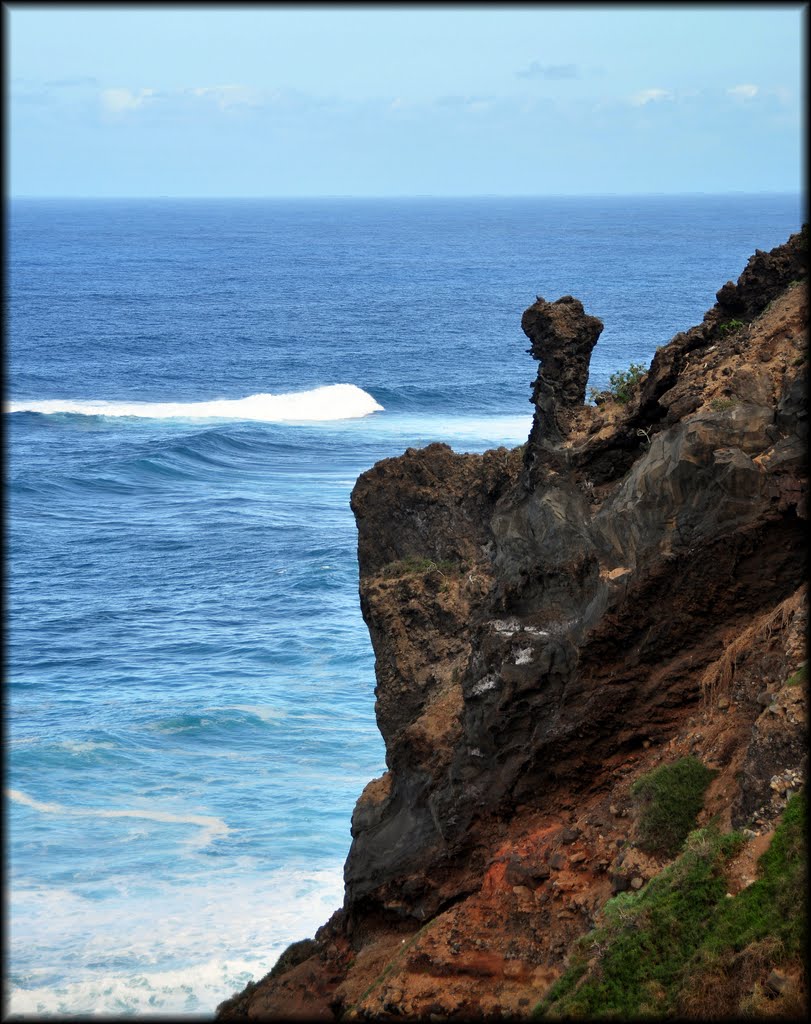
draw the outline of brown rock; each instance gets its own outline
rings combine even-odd
[[[532,304],[521,323],[541,364],[533,397],[537,412],[525,456],[505,449],[467,456],[439,444],[382,461],[360,477],[351,496],[358,527],[361,608],[376,654],[376,715],[386,746],[387,773],[364,789],[353,816],[344,908],[317,936],[309,957],[226,1002],[219,1018],[333,1014],[368,1019],[438,1015],[466,1019],[517,1011],[530,983],[507,965],[521,963],[549,985],[561,970],[569,945],[611,893],[640,888],[653,869],[636,851],[624,874],[605,855],[629,839],[623,814],[633,780],[664,761],[686,755],[698,740],[719,767],[706,807],[728,827],[736,816],[770,823],[777,812],[771,805],[802,776],[805,708],[782,697],[789,657],[800,660],[807,542],[806,294],[788,281],[805,276],[796,235],[786,246],[755,255],[736,285],[723,287],[703,322],[658,349],[649,371],[626,406],[606,401],[595,417],[582,407],[590,354],[603,325],[571,298]],[[611,816],[591,853],[564,854],[586,822],[609,805]],[[758,692],[775,694],[776,715],[756,704]],[[596,872],[566,868],[602,856]],[[722,329],[734,309],[746,328]],[[731,694],[727,715],[716,714],[719,695]],[[538,886],[552,869],[557,881]]]
[[[531,342],[530,353],[541,363],[531,399],[537,408],[530,438],[531,446],[542,439],[557,442],[569,432],[570,422],[567,413],[584,403],[591,352],[603,328],[602,321],[585,313],[581,302],[571,296],[565,296],[551,303],[539,297],[523,314],[521,327]]]
[[[764,982],[764,987],[771,996],[779,996],[784,994],[790,985],[790,980],[786,975],[776,970],[772,970]]]

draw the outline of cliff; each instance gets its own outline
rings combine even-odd
[[[807,351],[806,230],[769,253],[755,252],[737,283],[725,283],[703,321],[657,350],[648,372],[626,374],[592,406],[584,404],[590,354],[604,325],[571,296],[533,303],[521,320],[539,368],[532,395],[536,413],[526,446],[462,455],[439,443],[380,462],[359,478],[351,497],[358,528],[361,608],[376,652],[376,715],[387,748],[387,773],[366,786],[354,811],[343,908],[310,940],[291,947],[267,977],[220,1006],[219,1019],[528,1016],[543,999],[548,1013],[563,990],[587,990],[609,971],[611,941],[581,961],[582,940],[614,920],[606,902],[625,890],[652,901],[675,858],[699,855],[650,835],[644,786],[688,765],[706,772],[689,825],[736,837],[713,847],[713,875],[742,907],[792,791],[801,785],[805,769],[805,690],[797,674],[805,660],[807,539]],[[715,1010],[734,1017],[748,997],[784,1017],[804,994],[801,959],[786,940],[759,957],[729,962],[721,973],[739,981]],[[646,995],[648,1011],[702,1016],[677,978]]]

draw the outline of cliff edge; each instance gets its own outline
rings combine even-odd
[[[604,325],[571,296],[532,304],[521,319],[539,368],[532,395],[535,412],[527,445],[472,455],[436,443],[378,463],[358,479],[350,500],[357,520],[361,606],[376,655],[376,716],[386,747],[387,773],[367,785],[354,810],[343,908],[310,940],[291,946],[268,976],[219,1006],[218,1019],[459,1018],[554,1012],[556,993],[582,990],[609,971],[611,941],[567,982],[583,940],[614,918],[605,903],[625,891],[648,904],[692,848],[650,838],[644,789],[671,772],[705,771],[691,825],[731,835],[714,870],[733,900],[757,881],[757,857],[769,848],[790,794],[803,784],[806,757],[804,664],[807,615],[807,231],[770,252],[756,252],[737,281],[725,283],[703,321],[657,350],[648,372],[630,371],[592,405],[584,405],[590,355]],[[804,994],[804,980],[785,941],[746,976],[727,966],[737,984],[715,1010],[733,1017],[760,991],[772,1014],[787,1016]],[[702,1016],[677,978],[645,995],[649,1012]],[[778,992],[763,987],[774,974],[784,980]]]

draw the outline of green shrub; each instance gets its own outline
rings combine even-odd
[[[704,938],[708,922],[725,896],[726,883],[720,866],[740,844],[740,837],[721,836],[717,829],[709,828],[693,834],[693,840],[677,862],[650,881],[647,887],[638,893],[623,893],[605,905],[605,925],[580,940],[571,965],[535,1011],[538,1016],[588,1017],[615,1016],[628,1019],[665,1010],[680,983],[682,971]],[[583,966],[590,958],[592,962],[587,972]]]
[[[802,954],[806,947],[805,894],[806,890],[805,821],[805,796],[802,792],[791,799],[771,843],[759,862],[760,878],[733,898],[727,897],[726,865],[746,842],[738,832],[722,834],[713,826],[691,833],[680,856],[638,893],[622,893],[605,905],[604,925],[578,940],[566,970],[533,1012],[536,1017],[636,1018],[673,1016],[721,970],[731,970],[740,951],[770,950],[772,967]],[[722,1016],[735,1015],[736,1005],[720,1006]],[[747,993],[733,990],[732,999],[739,1002]]]
[[[675,856],[688,834],[694,827],[697,816],[703,805],[704,793],[714,773],[694,757],[685,757],[671,765],[663,765],[637,780],[631,788],[631,794],[637,801],[641,809],[638,824],[638,844],[646,852]]]
[[[609,380],[611,396],[620,404],[626,404],[630,399],[634,391],[647,371],[643,364],[631,363],[627,371],[618,371],[610,375]]]
[[[808,664],[805,663],[794,673],[786,680],[786,685],[793,686],[801,686],[806,684],[808,680]]]
[[[711,408],[715,411],[724,411],[733,408],[736,404],[735,399],[718,397],[713,399],[710,403]]]
[[[725,336],[742,328],[744,325],[742,321],[738,319],[733,318],[723,322],[719,326],[719,330],[721,335]]]

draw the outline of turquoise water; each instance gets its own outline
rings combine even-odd
[[[357,600],[356,533],[347,499],[357,475],[381,458],[439,439],[464,452],[525,441],[530,426],[529,386],[535,372],[519,317],[536,296],[575,295],[607,324],[592,361],[592,384],[603,386],[611,372],[649,359],[675,332],[698,322],[724,280],[737,277],[752,251],[777,245],[801,225],[798,196],[618,199],[327,201],[13,201],[9,218],[10,308],[7,410],[7,662],[8,985],[10,1013],[210,1013],[221,999],[266,971],[286,944],[312,933],[340,904],[352,806],[366,782],[386,768],[374,717],[374,659]]]

